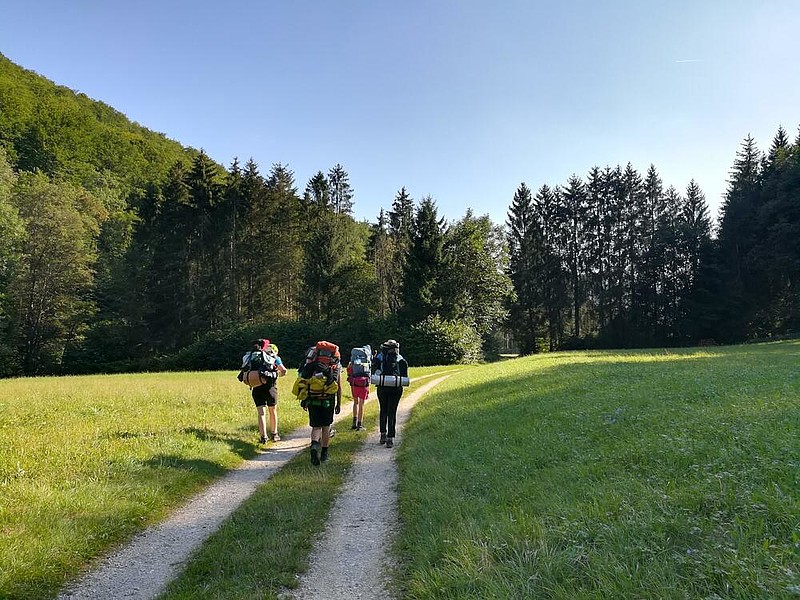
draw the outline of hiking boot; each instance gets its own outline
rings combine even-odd
[[[317,466],[320,464],[320,443],[312,441],[310,452],[311,460],[312,465]]]
[[[381,433],[380,435],[379,444],[385,444],[387,441],[387,437],[385,433]]]
[[[352,421],[351,430],[357,430],[358,428],[358,424],[355,418]]]
[[[323,447],[321,448],[321,452],[320,461],[325,463],[328,459],[328,447]]]
[[[392,448],[393,446],[393,438],[389,437],[386,440],[385,444],[386,448]]]

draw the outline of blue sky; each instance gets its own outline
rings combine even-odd
[[[800,120],[800,35],[800,1],[676,0],[667,2],[566,0],[549,2],[452,0],[255,2],[60,0],[0,0],[0,51],[16,63],[117,108],[134,121],[187,145],[200,147],[221,164],[253,157],[265,174],[273,163],[281,162],[293,169],[300,192],[314,172],[343,164],[355,191],[355,217],[374,220],[381,207],[388,208],[398,189],[405,186],[416,200],[430,194],[448,220],[460,218],[469,207],[501,224],[517,186],[562,185],[573,172],[583,177],[591,167],[631,163],[642,173],[654,163],[665,182],[683,191],[692,177],[700,184],[715,216],[738,145],[749,132],[765,150],[781,124],[794,140]]]

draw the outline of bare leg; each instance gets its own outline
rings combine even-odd
[[[257,406],[258,420],[258,425],[260,437],[265,438],[266,436],[266,425],[265,406]]]
[[[277,415],[276,406],[268,406],[268,412],[270,432],[273,434],[276,434],[278,429],[278,420]]]
[[[330,434],[330,426],[323,426],[321,429],[321,444],[323,448],[327,448],[329,444]],[[312,434],[313,436],[313,431]]]
[[[357,423],[362,423],[363,421],[364,406],[365,400],[363,399],[354,400],[354,415],[355,413]]]

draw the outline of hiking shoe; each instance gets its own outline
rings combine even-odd
[[[321,448],[321,452],[320,461],[325,463],[328,459],[328,449],[327,447],[323,447]]]
[[[266,444],[267,438],[262,436],[261,438],[260,436],[260,443],[262,444]]]
[[[386,448],[392,448],[393,446],[393,438],[389,437],[388,439],[387,437],[385,444]]]
[[[360,423],[359,422],[356,428],[357,431],[361,431],[365,430],[365,427]]]
[[[358,425],[355,419],[353,419],[351,427],[351,430],[356,430],[358,429]]]
[[[381,433],[380,435],[379,444],[384,444],[387,442],[387,438],[385,433]]]
[[[319,448],[319,442],[312,442],[311,449],[310,448],[311,461],[312,465],[317,466],[320,464]]]
[[[281,440],[281,436],[276,432],[272,434],[271,435],[270,437],[273,442],[277,442]]]

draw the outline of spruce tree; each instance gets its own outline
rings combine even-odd
[[[328,172],[328,179],[330,186],[330,194],[331,204],[335,213],[348,215],[352,214],[354,192],[349,182],[349,176],[343,167],[338,163]]]
[[[389,261],[391,268],[387,270],[389,274],[387,280],[388,284],[387,295],[389,299],[389,311],[394,314],[398,313],[403,303],[401,291],[403,287],[407,261],[414,233],[414,202],[404,186],[397,193],[392,203],[392,208],[388,214],[388,229],[392,242],[392,255]]]
[[[442,302],[438,292],[441,281],[441,267],[443,260],[443,249],[445,225],[444,219],[438,217],[436,204],[430,196],[422,199],[415,215],[413,236],[403,278],[401,315],[406,323],[417,323],[430,316],[438,314],[442,307]]]
[[[302,271],[304,260],[304,244],[307,234],[306,216],[301,209],[301,202],[295,186],[293,172],[284,165],[278,163],[273,165],[266,183],[266,202],[269,208],[264,216],[269,226],[269,233],[266,239],[261,241],[276,258],[270,268],[272,275],[269,289],[265,290],[262,318],[266,320],[292,319],[297,317],[299,297],[302,285]]]
[[[331,197],[332,193],[331,186],[326,176],[319,170],[309,181],[306,186],[304,194],[304,202],[313,212],[321,208],[327,209],[332,207],[332,201]]]
[[[535,269],[539,266],[538,255],[543,247],[543,238],[540,225],[537,218],[530,189],[523,181],[516,190],[507,214],[507,240],[509,256],[508,274],[516,296],[510,306],[509,326],[522,354],[529,354],[537,351],[537,336],[543,334],[544,309],[541,291],[537,286],[537,273]]]

